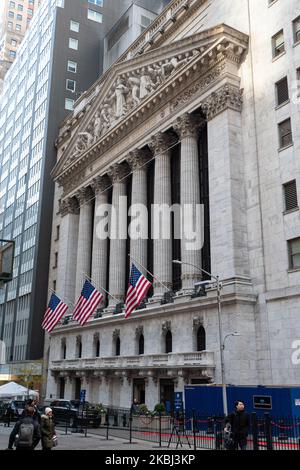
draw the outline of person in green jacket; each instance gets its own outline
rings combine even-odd
[[[41,416],[41,433],[42,449],[46,451],[47,451],[51,450],[54,445],[54,441],[56,438],[55,425],[52,414],[52,409],[48,407],[45,410],[45,414]]]

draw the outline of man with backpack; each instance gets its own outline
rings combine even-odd
[[[15,441],[16,450],[33,450],[38,444],[41,438],[40,427],[38,423],[34,418],[34,407],[27,407],[27,416],[19,420],[14,427],[14,428],[10,435],[8,449],[12,450]]]

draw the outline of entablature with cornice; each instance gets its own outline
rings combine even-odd
[[[53,171],[53,177],[64,189],[65,195],[71,192],[75,183],[80,184],[90,175],[93,162],[102,158],[104,167],[107,159],[103,157],[115,147],[118,151],[114,158],[122,157],[119,147],[120,142],[134,143],[136,149],[140,142],[134,142],[133,134],[142,126],[148,133],[149,127],[148,123],[154,118],[161,125],[168,117],[181,109],[198,94],[206,95],[206,101],[200,104],[210,117],[215,106],[207,96],[208,89],[214,92],[213,103],[217,98],[221,102],[233,107],[240,105],[238,68],[247,49],[248,37],[226,26],[222,25],[204,32],[180,41],[176,44],[158,49],[155,54],[156,59],[153,63],[153,51],[139,58],[128,61],[118,65],[99,93],[89,111],[80,124],[76,133],[72,138]],[[221,84],[219,93],[214,90],[217,83]],[[129,152],[132,148],[123,149]],[[68,184],[71,176],[72,184]]]

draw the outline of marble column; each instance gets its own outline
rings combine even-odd
[[[79,224],[77,257],[76,280],[76,300],[80,295],[84,281],[84,274],[90,276],[91,266],[92,235],[92,224],[93,220],[92,203],[92,193],[86,188],[84,188],[79,190],[76,196],[79,202],[80,208]]]
[[[108,238],[105,238],[105,234],[103,233],[101,224],[102,220],[106,218],[106,208],[108,208],[108,194],[107,189],[109,188],[110,184],[109,178],[105,176],[99,176],[93,180],[92,185],[95,195],[94,229],[93,234],[92,261],[91,276],[96,288],[100,290],[104,297],[103,296],[102,306],[105,302],[106,298],[106,293],[101,288],[107,289],[107,274],[108,252]]]
[[[170,289],[172,288],[172,238],[170,209],[172,205],[171,190],[171,149],[172,141],[168,134],[160,133],[155,136],[151,139],[150,147],[154,154],[155,158],[154,204],[154,211],[152,211],[152,228],[153,248],[154,252],[153,257],[154,274],[164,285]],[[166,290],[164,286],[155,280],[153,284],[154,290],[154,298],[161,297]],[[159,206],[161,209],[159,212]]]
[[[59,248],[57,286],[57,294],[71,307],[74,307],[70,304],[75,302],[75,298],[76,263],[77,255],[78,240],[79,218],[79,209],[78,204],[75,198],[68,198],[67,200],[63,200],[60,205],[60,212],[61,216]]]
[[[112,211],[110,223],[110,250],[109,273],[109,291],[114,297],[109,297],[109,306],[115,306],[118,302],[123,302],[125,294],[126,260],[127,215],[126,188],[126,176],[129,172],[127,167],[122,164],[116,164],[111,167],[108,172],[113,184],[112,207]]]
[[[147,251],[148,229],[147,187],[147,162],[151,156],[142,150],[137,150],[130,153],[127,161],[132,171],[132,186],[131,209],[130,215],[131,217],[131,221],[132,233],[130,233],[130,253],[133,259],[132,262],[138,261],[136,262],[137,268],[147,277],[147,273],[138,263],[147,268]],[[139,223],[136,222],[138,219]]]
[[[246,198],[245,167],[242,138],[242,120],[241,116],[242,104],[242,97],[241,92],[237,87],[226,85],[208,97],[203,104],[203,109],[207,112],[208,130],[209,180],[211,250],[211,272],[219,275],[221,279],[225,279],[243,276],[249,276],[249,252],[247,232],[247,209]]]
[[[181,264],[182,291],[193,291],[195,282],[202,278],[202,273],[197,267],[201,268],[201,251],[203,239],[203,231],[202,212],[200,206],[200,182],[199,163],[198,140],[198,131],[202,121],[200,117],[194,116],[187,113],[176,120],[174,128],[181,141],[180,178],[180,201],[182,213],[181,240],[181,261],[186,264]],[[196,215],[198,223],[196,225]]]

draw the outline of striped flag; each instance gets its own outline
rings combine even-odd
[[[134,309],[139,306],[146,294],[148,290],[151,286],[151,284],[143,274],[138,270],[134,264],[132,266],[128,289],[125,302],[126,306],[125,314],[125,318],[128,318]]]
[[[96,309],[103,298],[103,295],[98,291],[95,288],[88,280],[86,280],[83,287],[81,294],[77,302],[73,315],[73,319],[78,321],[82,327],[86,323],[88,319]]]
[[[42,325],[42,328],[49,333],[53,332],[52,331],[61,319],[69,307],[62,301],[58,297],[54,292],[51,296],[48,307],[45,314]]]

